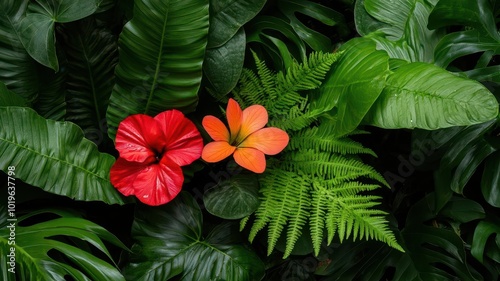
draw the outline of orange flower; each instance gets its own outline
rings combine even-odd
[[[232,154],[236,162],[241,166],[256,173],[262,173],[266,167],[265,155],[275,155],[282,151],[288,143],[289,138],[286,132],[280,129],[272,127],[264,128],[268,121],[268,116],[267,111],[262,105],[253,105],[242,111],[238,103],[234,99],[229,99],[226,112],[229,128],[229,132],[221,120],[213,116],[205,116],[202,122],[204,128],[214,141],[209,143],[203,148],[202,155],[202,159],[211,163],[219,162]]]

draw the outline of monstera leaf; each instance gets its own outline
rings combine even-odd
[[[202,75],[202,65],[205,53],[209,24],[209,9],[208,0],[139,0],[135,2],[133,19],[125,25],[119,39],[119,62],[116,68],[116,82],[112,92],[107,113],[108,124],[110,128],[108,134],[113,140],[119,123],[129,115],[139,113],[153,115],[168,109],[174,108],[187,112],[195,109],[198,99],[197,94],[200,86]]]
[[[6,172],[9,166],[15,166],[15,177],[29,184],[39,187],[48,192],[70,197],[78,200],[93,201],[99,200],[111,204],[125,204],[124,199],[112,185],[109,180],[109,170],[115,160],[113,156],[99,152],[94,144],[83,137],[83,133],[79,127],[71,123],[54,121],[45,119],[29,108],[17,107],[0,107],[0,162],[0,169]]]
[[[232,233],[238,233],[237,228],[233,230],[224,225],[213,230],[206,239],[202,239],[203,222],[201,210],[194,199],[188,193],[181,193],[175,200],[161,207],[143,207],[137,210],[132,228],[132,235],[136,242],[133,246],[129,264],[124,270],[124,275],[130,280],[233,280],[245,281],[254,280],[259,280],[263,277],[264,271],[263,264],[255,254],[242,245],[231,243]]]
[[[104,243],[106,241],[123,249],[128,249],[115,236],[100,226],[90,221],[84,219],[72,212],[63,210],[49,209],[37,210],[17,218],[12,218],[4,205],[0,209],[0,253],[2,257],[0,275],[4,281],[17,280],[29,280],[37,281],[52,280],[65,280],[66,275],[74,280],[126,280],[116,267],[109,252]],[[13,252],[15,256],[15,275],[7,270],[12,266],[3,259]],[[48,216],[55,216],[56,218],[48,220],[42,220]],[[96,253],[91,253],[89,245],[96,249]],[[11,232],[15,233],[15,240],[10,239]],[[97,252],[108,261],[96,257]]]

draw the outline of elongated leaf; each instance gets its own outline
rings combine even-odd
[[[362,38],[351,40],[340,48],[345,52],[337,63],[335,63],[322,85],[317,98],[312,100],[311,108],[313,110],[331,111],[335,106],[337,109],[337,117],[335,122],[333,131],[338,136],[351,132],[358,126],[363,118],[382,91],[389,68],[389,56],[383,51],[379,51],[375,49],[375,43],[367,39]]]
[[[210,26],[209,33],[208,48],[213,48],[220,47],[223,45],[233,37],[243,25],[249,21],[258,14],[266,2],[266,0],[210,0]]]
[[[214,95],[222,97],[229,93],[236,85],[240,77],[243,66],[245,55],[246,41],[244,29],[243,28],[223,45],[216,48],[207,49],[206,56],[203,66],[204,73],[211,85],[211,89]]]
[[[485,261],[484,260],[484,254],[486,247],[487,242],[491,235],[497,236],[496,240],[500,235],[500,222],[498,218],[494,219],[490,219],[482,221],[478,224],[474,232],[473,241],[471,247],[471,253],[475,258],[481,262]],[[494,245],[498,248],[500,248],[498,245]]]
[[[109,253],[103,241],[107,241],[123,249],[127,248],[115,236],[103,228],[90,221],[83,219],[72,213],[60,210],[47,210],[34,211],[15,220],[6,216],[0,217],[0,255],[7,256],[10,252],[11,247],[15,248],[16,274],[23,280],[43,281],[48,280],[65,280],[65,276],[70,276],[77,280],[126,280],[116,266],[95,256],[95,255],[82,249],[76,244],[61,239],[61,237],[77,239],[94,246],[102,255],[106,256],[113,262]],[[58,218],[26,226],[22,224],[39,215],[56,215]],[[72,262],[69,263],[53,258],[56,252]],[[15,245],[10,243],[9,237],[11,229],[15,234]],[[4,205],[0,209],[4,215],[8,213]],[[1,264],[0,268],[5,268],[6,264]]]
[[[236,175],[227,180],[220,183],[204,194],[203,200],[208,212],[216,216],[227,219],[239,219],[251,215],[257,208],[260,202],[258,196],[258,192],[259,184],[257,180],[254,176]]]
[[[98,200],[111,204],[125,204],[124,199],[112,185],[109,180],[109,170],[115,159],[110,155],[98,152],[97,147],[88,140],[84,139],[82,130],[72,123],[47,120],[37,114],[29,108],[13,107],[0,107],[0,114],[0,170],[7,171],[7,166],[16,166],[16,177],[25,182],[39,187],[48,192],[66,196],[79,200],[92,201]]]
[[[26,104],[26,100],[12,91],[8,90],[4,83],[0,82],[0,106],[25,106]]]
[[[29,102],[33,101],[36,97],[38,88],[38,75],[35,61],[29,55],[24,48],[17,33],[16,28],[18,22],[24,14],[29,0],[10,0],[0,2],[0,81],[6,84],[8,88],[25,99]]]
[[[228,232],[218,228],[205,240],[201,239],[203,223],[201,210],[194,199],[188,193],[181,193],[175,200],[166,205],[154,208],[146,207],[138,209],[132,228],[132,234],[136,242],[132,248],[133,253],[129,264],[124,270],[124,275],[130,280],[169,280],[173,279],[186,281],[195,280],[259,280],[263,277],[264,271],[263,264],[257,256],[242,245],[234,244],[227,244],[233,242],[224,237],[230,236]]]
[[[98,7],[99,0],[39,0],[41,1],[31,2],[28,6],[28,12],[25,18],[19,24],[19,32],[21,40],[26,50],[35,60],[44,65],[53,69],[57,72],[59,68],[59,65],[56,53],[55,38],[54,30],[56,22],[65,23],[81,19],[95,12]]]
[[[96,143],[99,143],[108,138],[106,128],[106,112],[110,95],[114,84],[114,68],[117,63],[117,44],[116,39],[106,27],[98,26],[94,18],[89,18],[78,22],[66,25],[63,32],[68,64],[68,78],[67,83],[68,87],[66,120],[74,122],[83,129],[86,137]]]
[[[413,128],[434,129],[455,126],[470,125],[485,122],[494,118],[498,115],[498,104],[494,96],[483,86],[475,81],[455,76],[448,72],[431,64],[419,63],[411,63],[398,68],[387,80],[386,85],[379,98],[375,103],[365,118],[365,123],[384,128]]]
[[[62,121],[66,113],[66,85],[65,85],[67,74],[67,70],[62,70],[56,73],[51,69],[41,66],[40,65],[38,73],[40,81],[37,98],[32,107],[44,118],[58,121]]]
[[[119,39],[119,63],[116,69],[116,83],[113,89],[107,113],[108,123],[110,127],[108,134],[113,140],[115,135],[118,124],[129,115],[139,113],[153,115],[168,109],[175,108],[188,112],[194,110],[198,100],[197,92],[200,86],[202,74],[202,64],[206,48],[209,21],[208,10],[208,0],[173,0],[169,1],[155,0],[136,0],[133,19],[125,25]]]
[[[488,157],[485,162],[485,166],[483,171],[481,183],[481,187],[482,193],[486,201],[491,205],[495,207],[500,208],[500,152],[496,152]]]

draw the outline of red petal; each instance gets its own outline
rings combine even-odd
[[[119,125],[116,137],[116,148],[119,152],[121,157],[128,161],[141,162],[149,163],[155,161],[156,153],[161,152],[165,142],[161,129],[153,118],[149,116],[141,114],[135,114],[137,115],[132,115],[123,120]]]
[[[164,204],[175,198],[181,190],[183,184],[184,178],[181,167],[167,158],[165,158],[158,164],[152,165],[138,174],[133,183],[136,197],[142,202],[148,205],[155,206]]]
[[[164,155],[169,158],[175,163],[180,166],[188,165],[200,158],[201,152],[203,148],[203,140],[198,130],[192,121],[185,117],[183,113],[177,110],[169,110],[159,114],[154,118],[158,123],[163,131],[166,139],[166,145],[163,151]]]
[[[245,168],[256,173],[263,173],[266,167],[266,162],[265,158],[264,153],[256,149],[252,148],[237,148],[233,155],[234,159],[235,159],[236,163]]]
[[[219,119],[213,116],[209,115],[203,118],[202,124],[204,128],[210,136],[214,141],[229,141],[229,132],[223,122]]]
[[[110,180],[113,186],[118,189],[119,192],[126,196],[133,195],[135,194],[135,190],[133,184],[135,180],[139,173],[146,169],[149,165],[143,163],[135,162],[129,162],[122,158],[118,158],[110,170]]]
[[[230,98],[228,102],[226,113],[226,116],[230,130],[231,138],[230,142],[232,143],[235,140],[239,133],[242,123],[242,111],[239,105],[234,99]]]
[[[237,142],[243,141],[246,137],[260,129],[261,129],[267,124],[268,120],[268,115],[267,111],[263,106],[259,105],[253,105],[243,110],[242,118],[242,123],[240,131]]]
[[[286,132],[280,129],[271,127],[269,128],[264,128],[255,132],[249,136],[241,143],[239,147],[248,147],[257,149],[268,155],[274,155],[282,151],[287,145],[289,141],[289,138]]]
[[[212,163],[218,162],[226,158],[230,155],[235,151],[236,147],[232,146],[226,141],[215,141],[217,142],[212,142],[207,144],[203,149],[202,154],[202,159],[207,162]]]

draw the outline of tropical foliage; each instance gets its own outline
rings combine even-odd
[[[276,0],[4,0],[0,2],[0,186],[0,273],[2,280],[497,280],[500,276],[500,193],[499,36],[500,4],[495,0]]]

